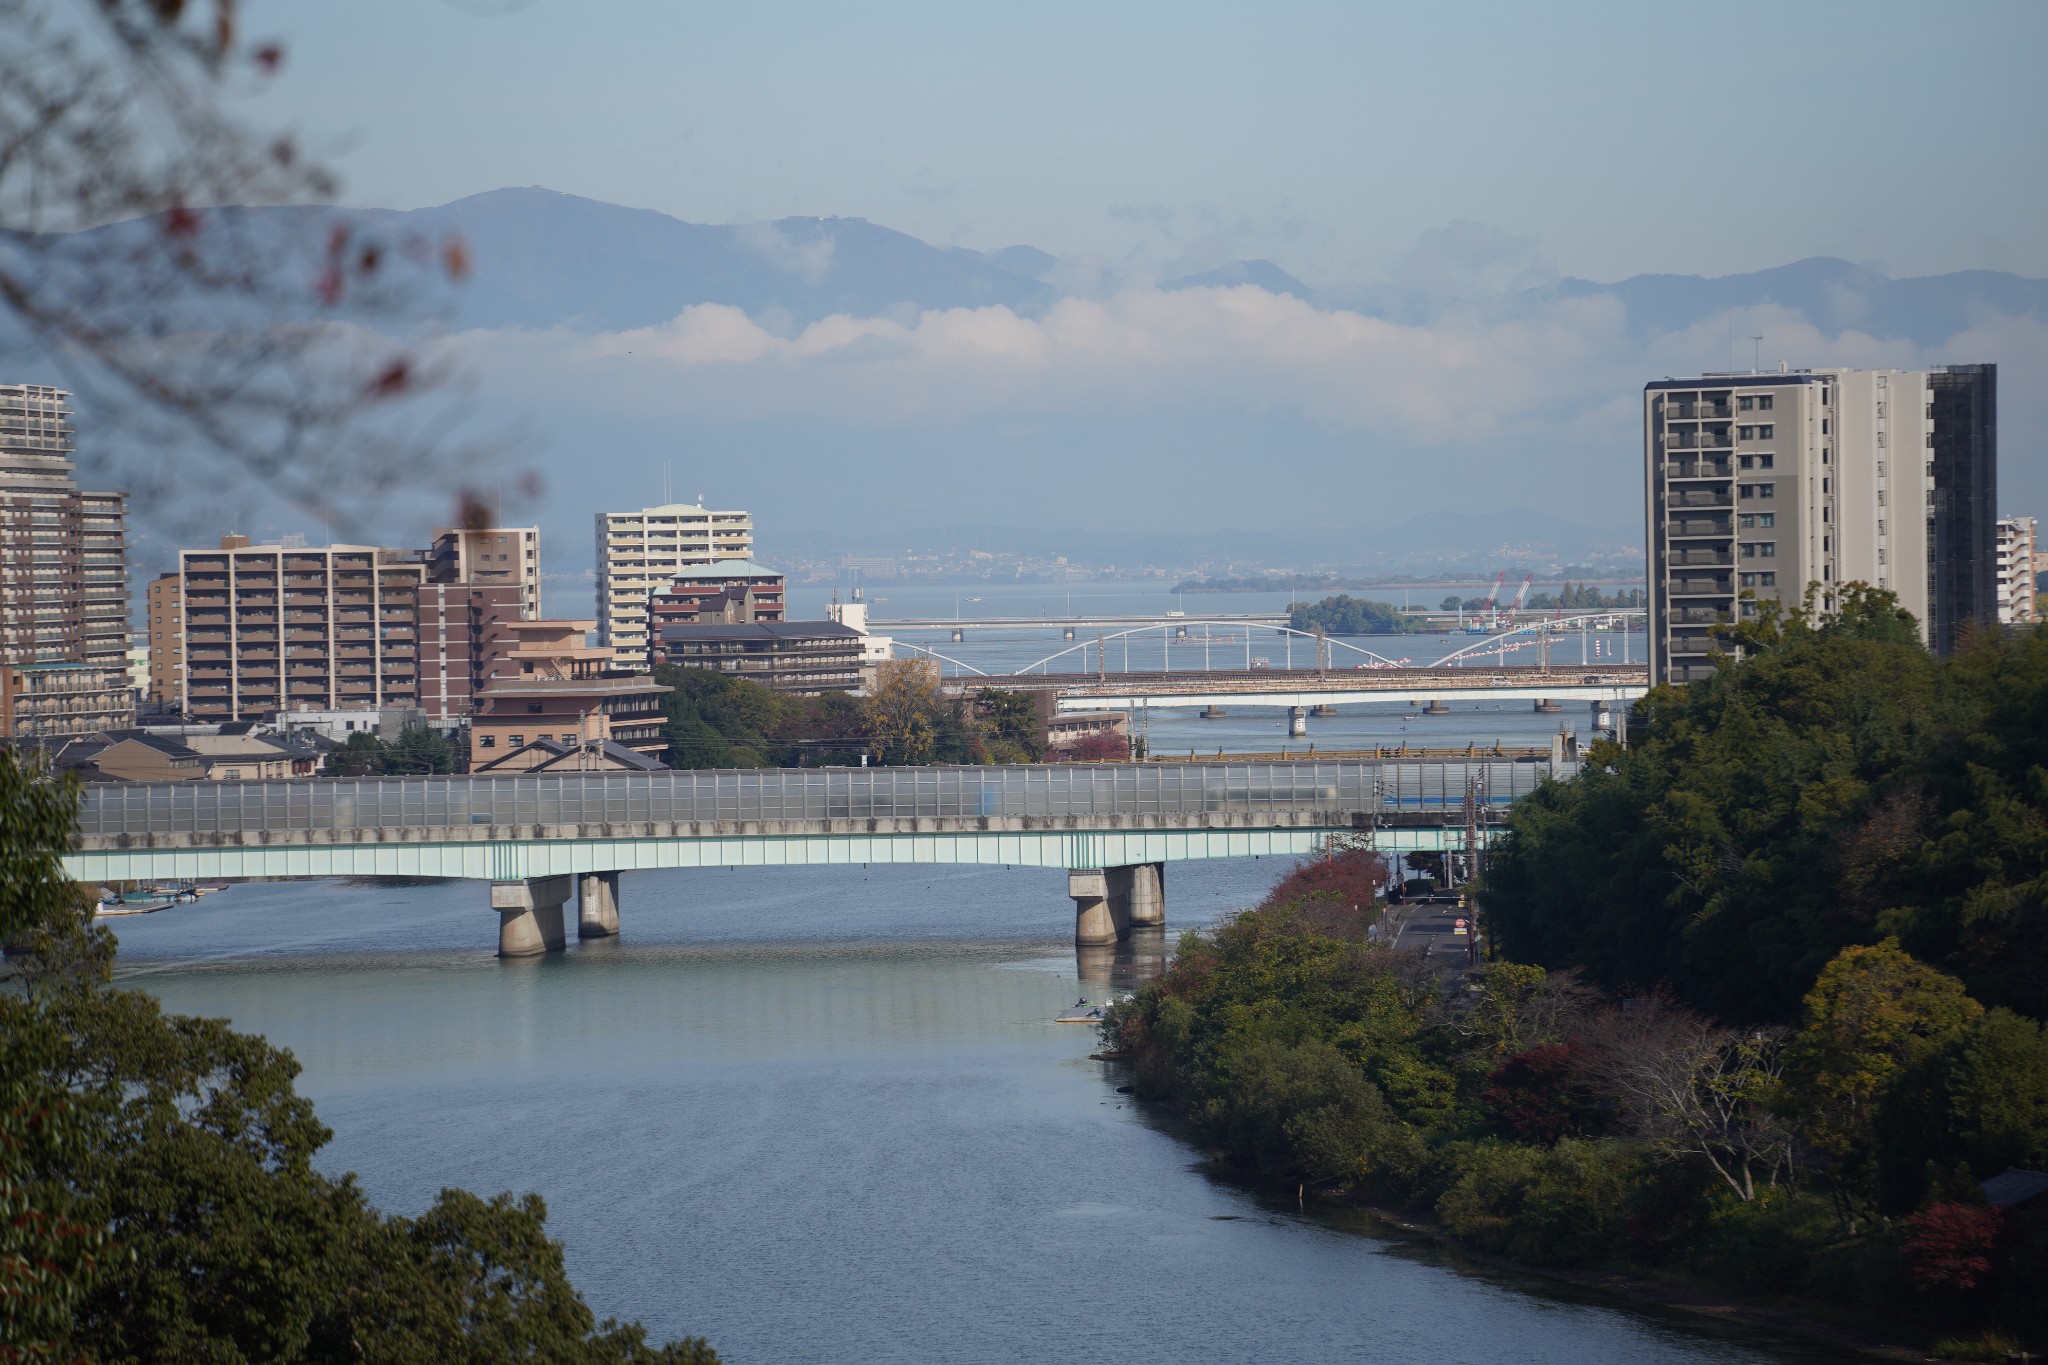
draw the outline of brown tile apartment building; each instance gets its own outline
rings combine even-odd
[[[178,697],[180,709],[196,723],[259,719],[290,707],[383,709],[419,705],[418,611],[427,570],[423,554],[348,545],[319,548],[249,544],[246,537],[227,534],[218,549],[180,552],[184,676]]]

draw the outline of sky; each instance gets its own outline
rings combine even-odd
[[[1056,253],[1162,264],[1264,256],[1315,285],[1386,276],[1427,229],[1465,219],[1535,240],[1559,272],[1607,281],[1642,272],[1733,273],[1825,253],[1915,276],[1980,266],[2048,276],[2048,84],[2038,72],[2048,41],[2048,5],[2037,3],[1513,4],[697,4],[666,0],[275,0],[249,8],[248,27],[284,37],[292,66],[262,106],[334,151],[352,203],[415,208],[506,185],[536,185],[714,223],[805,214],[867,217],[935,242],[988,249],[1025,241]]]
[[[1623,535],[1642,521],[1640,388],[1646,378],[1723,367],[1737,338],[1764,334],[1765,363],[1912,366],[1985,359],[2001,364],[2002,511],[2048,513],[2048,318],[2038,306],[1978,309],[1950,335],[1908,338],[1867,319],[1852,288],[1812,316],[1766,299],[1649,331],[1615,299],[1528,291],[1568,276],[1610,282],[1653,271],[1714,277],[1833,255],[1899,278],[1986,268],[2048,278],[2048,3],[1400,4],[688,4],[670,0],[254,0],[243,26],[287,44],[284,76],[241,106],[254,124],[290,128],[340,172],[349,205],[414,210],[505,187],[532,186],[707,224],[814,215],[864,218],[945,247],[1037,246],[1060,257],[1062,299],[1039,311],[987,305],[798,320],[698,304],[659,324],[609,331],[544,322],[466,328],[451,343],[478,419],[548,491],[517,515],[541,522],[551,572],[587,569],[592,511],[652,502],[663,481],[757,515],[763,547],[885,527],[910,544],[933,527],[1058,525],[1116,533],[1392,526],[1439,509],[1489,513],[1523,507]],[[1244,258],[1271,260],[1320,292],[1309,301],[1250,287],[1168,291],[1160,282]],[[830,255],[783,259],[766,230],[761,269],[830,270]]]

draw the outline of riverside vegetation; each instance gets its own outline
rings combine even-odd
[[[368,1203],[352,1177],[329,1178],[311,1163],[330,1135],[292,1085],[300,1067],[289,1054],[215,1020],[165,1015],[150,994],[110,986],[114,939],[90,923],[91,903],[60,866],[75,825],[76,788],[0,749],[0,931],[11,979],[0,987],[0,1361],[498,1362],[508,1360],[715,1365],[717,1354],[698,1338],[652,1346],[640,1326],[598,1321],[565,1275],[561,1246],[546,1236],[542,1201],[446,1190],[418,1217],[382,1215]]]
[[[1110,1014],[1104,1034],[1132,1065],[1136,1093],[1168,1105],[1228,1167],[1427,1218],[1466,1244],[1535,1265],[1610,1270],[1835,1309],[1963,1358],[2041,1342],[2048,1329],[2048,1198],[1998,1211],[1978,1183],[2011,1167],[2048,1168],[2048,949],[2048,629],[2010,638],[1983,631],[1951,660],[1933,660],[1890,595],[1851,587],[1833,620],[1768,612],[1736,633],[1744,658],[1708,681],[1653,691],[1639,707],[1628,751],[1597,745],[1580,775],[1518,802],[1482,884],[1481,907],[1497,958],[1459,982],[1367,935],[1384,866],[1362,848],[1303,865],[1253,910],[1186,938],[1166,975]]]

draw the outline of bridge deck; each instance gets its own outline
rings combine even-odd
[[[624,868],[807,862],[888,861],[1010,863],[1066,867],[1309,851],[1331,832],[1395,824],[1403,812],[1455,817],[1474,782],[1485,805],[1496,808],[1533,789],[1552,772],[1548,763],[1481,758],[1464,760],[1060,765],[739,771],[162,784],[90,788],[82,803],[76,851],[66,860],[74,876],[100,880],[184,876],[444,875],[500,879]],[[1412,828],[1388,833],[1389,847],[1436,847],[1442,834]]]

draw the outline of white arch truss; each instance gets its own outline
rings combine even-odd
[[[1250,625],[1242,621],[1198,620],[1176,619],[1168,622],[1132,628],[1101,636],[1096,639],[1083,640],[1016,670],[1019,675],[1041,668],[1066,655],[1114,640],[1155,631],[1166,632],[1191,626],[1224,626],[1232,629],[1269,630],[1281,635],[1293,635],[1312,640],[1319,638],[1312,633],[1286,626],[1268,625]],[[1410,661],[1389,659],[1374,652],[1328,636],[1322,636],[1329,645],[1350,650],[1371,660],[1379,667],[1398,668]]]
[[[1581,622],[1643,616],[1645,612],[1622,609],[1607,609],[1561,617],[1548,617],[1492,634],[1453,651],[1436,660],[1428,667],[1439,667],[1471,654],[1482,653],[1498,647],[1499,642],[1511,636],[1534,634]]]

